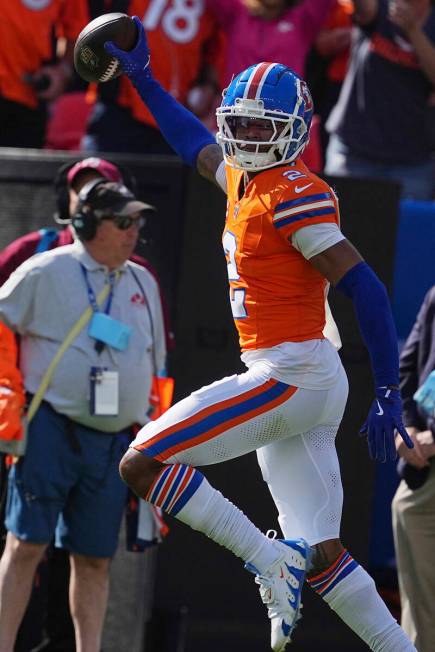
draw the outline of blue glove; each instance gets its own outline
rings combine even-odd
[[[380,387],[376,389],[376,398],[370,408],[368,416],[365,422],[360,430],[360,434],[367,435],[368,446],[370,457],[381,462],[389,460],[395,460],[397,455],[394,441],[395,439],[395,429],[400,434],[407,447],[411,449],[415,446],[407,433],[402,421],[402,404],[400,393],[397,389],[393,389],[386,387]]]
[[[150,53],[143,24],[137,16],[133,16],[133,20],[137,28],[139,37],[135,47],[130,51],[126,51],[119,48],[111,41],[107,41],[104,45],[105,51],[118,59],[123,71],[132,81],[145,71],[147,72],[142,77],[148,77],[151,81],[152,77],[149,65],[150,61]]]

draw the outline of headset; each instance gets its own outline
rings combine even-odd
[[[77,207],[74,215],[70,217],[70,222],[79,238],[84,241],[92,240],[95,236],[100,221],[95,214],[90,204],[95,190],[99,186],[107,183],[107,178],[100,178],[92,180],[83,186],[79,193]]]
[[[67,180],[68,171],[79,161],[75,161],[66,163],[59,168],[53,181],[56,200],[56,209],[53,217],[55,222],[63,225],[71,223],[71,216],[69,210],[69,186]],[[125,168],[119,165],[109,161],[119,169],[122,178],[122,182],[136,195],[137,184],[135,177]]]

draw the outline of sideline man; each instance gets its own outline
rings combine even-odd
[[[0,290],[0,319],[21,336],[21,354],[20,367],[26,391],[32,396],[37,392],[42,376],[70,330],[90,305],[94,311],[88,327],[83,327],[58,363],[43,400],[30,425],[26,454],[12,468],[9,478],[6,524],[8,531],[5,551],[0,562],[0,652],[12,652],[17,631],[30,594],[34,572],[47,545],[56,533],[56,545],[69,550],[71,566],[70,587],[70,608],[75,630],[77,652],[97,651],[101,646],[101,631],[107,602],[109,563],[116,549],[120,525],[126,499],[126,487],[119,479],[118,464],[129,442],[132,424],[146,422],[152,377],[165,363],[165,337],[157,283],[148,271],[129,261],[150,206],[138,201],[125,186],[97,179],[82,188],[72,222],[79,239],[74,243],[33,257],[20,266]],[[106,285],[108,296],[99,309],[96,298]]]

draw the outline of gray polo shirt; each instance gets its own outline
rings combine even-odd
[[[134,423],[145,423],[153,371],[164,368],[166,351],[160,295],[156,281],[146,269],[128,261],[120,267],[111,305],[110,316],[130,326],[132,330],[127,350],[119,351],[107,346],[99,355],[94,347],[96,341],[87,334],[87,324],[60,360],[44,397],[55,410],[84,425],[106,432],[116,432]],[[86,268],[89,283],[97,297],[108,279],[108,269],[90,257],[80,240],[75,243],[36,255],[24,262],[0,289],[0,320],[21,336],[20,365],[26,390],[35,394],[47,368],[69,331],[90,304],[85,277],[80,263]],[[92,366],[106,367],[119,372],[119,416],[91,416],[90,411],[90,370]]]

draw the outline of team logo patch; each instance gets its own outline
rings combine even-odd
[[[140,305],[144,305],[145,304],[145,300],[143,296],[137,293],[136,293],[130,298],[131,303]]]
[[[310,112],[313,108],[313,103],[312,99],[311,94],[306,83],[303,81],[301,81],[301,92],[304,99],[305,106],[305,110]]]
[[[99,59],[95,53],[87,46],[80,51],[80,59],[88,68],[92,69],[96,69],[99,63]]]

